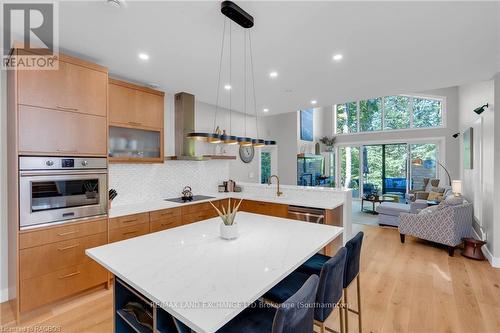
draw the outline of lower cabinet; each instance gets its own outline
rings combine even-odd
[[[285,218],[288,217],[288,207],[287,205],[272,203],[250,200],[243,200],[240,207],[241,211],[249,212],[259,214],[272,216]]]
[[[107,279],[107,271],[101,266],[84,254],[86,249],[107,244],[107,233],[106,218],[92,221],[66,224],[66,225],[21,231],[20,235],[19,266],[19,304],[21,312],[25,312],[60,299],[70,296],[105,283]]]

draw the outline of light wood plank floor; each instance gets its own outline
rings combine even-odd
[[[454,257],[449,257],[446,250],[408,236],[405,244],[400,244],[398,231],[394,229],[369,226],[354,225],[355,231],[362,230],[366,233],[362,253],[361,283],[363,322],[363,332],[500,332],[500,269],[494,269],[486,262],[478,262],[463,258],[457,249]],[[47,326],[61,327],[59,332],[72,333],[82,332],[95,333],[112,332],[112,292],[108,290],[101,290],[28,315],[21,323],[20,327]],[[0,325],[11,328],[16,327],[9,307],[4,303],[0,305],[1,312]],[[350,332],[357,332],[357,318],[351,313],[349,321]],[[334,328],[338,328],[338,317],[335,312],[327,324]],[[354,284],[349,291],[349,299],[353,302],[356,298],[356,289]],[[0,331],[6,332],[4,327]]]

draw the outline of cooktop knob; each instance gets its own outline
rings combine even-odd
[[[45,164],[50,167],[54,165],[54,162],[51,160],[47,160]]]
[[[81,163],[81,165],[85,167],[88,166],[88,161],[87,160],[83,160]]]

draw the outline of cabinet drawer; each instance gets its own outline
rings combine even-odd
[[[75,223],[69,223],[65,225],[61,225],[56,227],[51,227],[26,231],[21,231],[20,235],[19,248],[22,249],[57,242],[81,237],[94,234],[106,232],[107,230],[107,219],[101,219],[92,221]]]
[[[183,224],[187,224],[195,222],[204,220],[218,216],[216,212],[212,206],[212,211],[208,210],[187,214],[183,214],[182,217],[182,222]]]
[[[44,275],[20,281],[20,311],[24,312],[46,304],[80,292],[106,282],[107,278],[107,271],[101,266],[94,261],[87,261],[81,264],[69,267]]]
[[[126,227],[110,230],[109,235],[109,239],[110,243],[127,239],[143,235],[148,234],[150,228],[149,223],[143,223],[141,224],[128,226]]]
[[[137,225],[149,222],[149,213],[140,213],[142,214],[137,214],[119,217],[110,219],[110,224],[109,226],[110,230],[120,228]]]
[[[205,202],[203,203],[193,204],[187,205],[182,207],[182,214],[188,214],[203,211],[214,211],[215,213],[215,210],[209,202]],[[221,205],[222,200],[215,200],[211,202],[215,205],[218,209]]]
[[[181,208],[171,208],[173,209],[168,209],[157,211],[150,212],[150,220],[153,221],[159,220],[166,219],[179,216],[181,215]]]
[[[18,91],[20,104],[63,110],[106,117],[107,91],[107,82],[108,76],[106,72],[95,70],[63,61],[59,61],[59,66],[58,70],[40,70],[18,71]]]
[[[243,211],[259,214],[286,218],[287,216],[288,209],[287,205],[271,203],[249,200],[243,200],[239,210]]]
[[[151,232],[155,232],[172,228],[182,225],[182,218],[179,216],[175,217],[169,217],[151,221]]]
[[[73,112],[60,111],[20,105],[19,108],[19,151],[26,154],[33,153],[49,153],[57,155],[71,155],[80,154],[98,156],[107,156],[107,126],[106,117],[81,114]]]
[[[107,232],[97,234],[80,238],[24,249],[20,250],[20,279],[22,280],[42,275],[67,267],[76,265],[91,260],[85,253],[85,249],[96,247],[107,243]]]

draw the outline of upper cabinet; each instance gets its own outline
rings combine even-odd
[[[18,86],[19,90],[18,99],[19,104],[88,114],[106,117],[107,87],[108,74],[106,69],[98,65],[88,64],[74,58],[60,57],[58,70],[22,70],[18,71]]]
[[[164,109],[164,93],[159,91],[131,84],[126,82],[110,79],[108,88],[109,92],[109,121],[110,125],[123,126],[123,125],[141,128],[163,129]]]
[[[109,147],[108,154],[110,162],[131,163],[162,163],[164,160],[163,135],[164,127],[164,93],[152,89],[113,79],[109,79],[108,91],[109,95]]]
[[[106,68],[77,58],[58,54],[58,70],[17,70],[10,74],[10,86],[15,93],[11,95],[12,109],[16,114],[17,148],[20,155],[88,156],[107,156],[107,124],[108,72]],[[15,49],[14,52],[30,53],[28,51]]]

